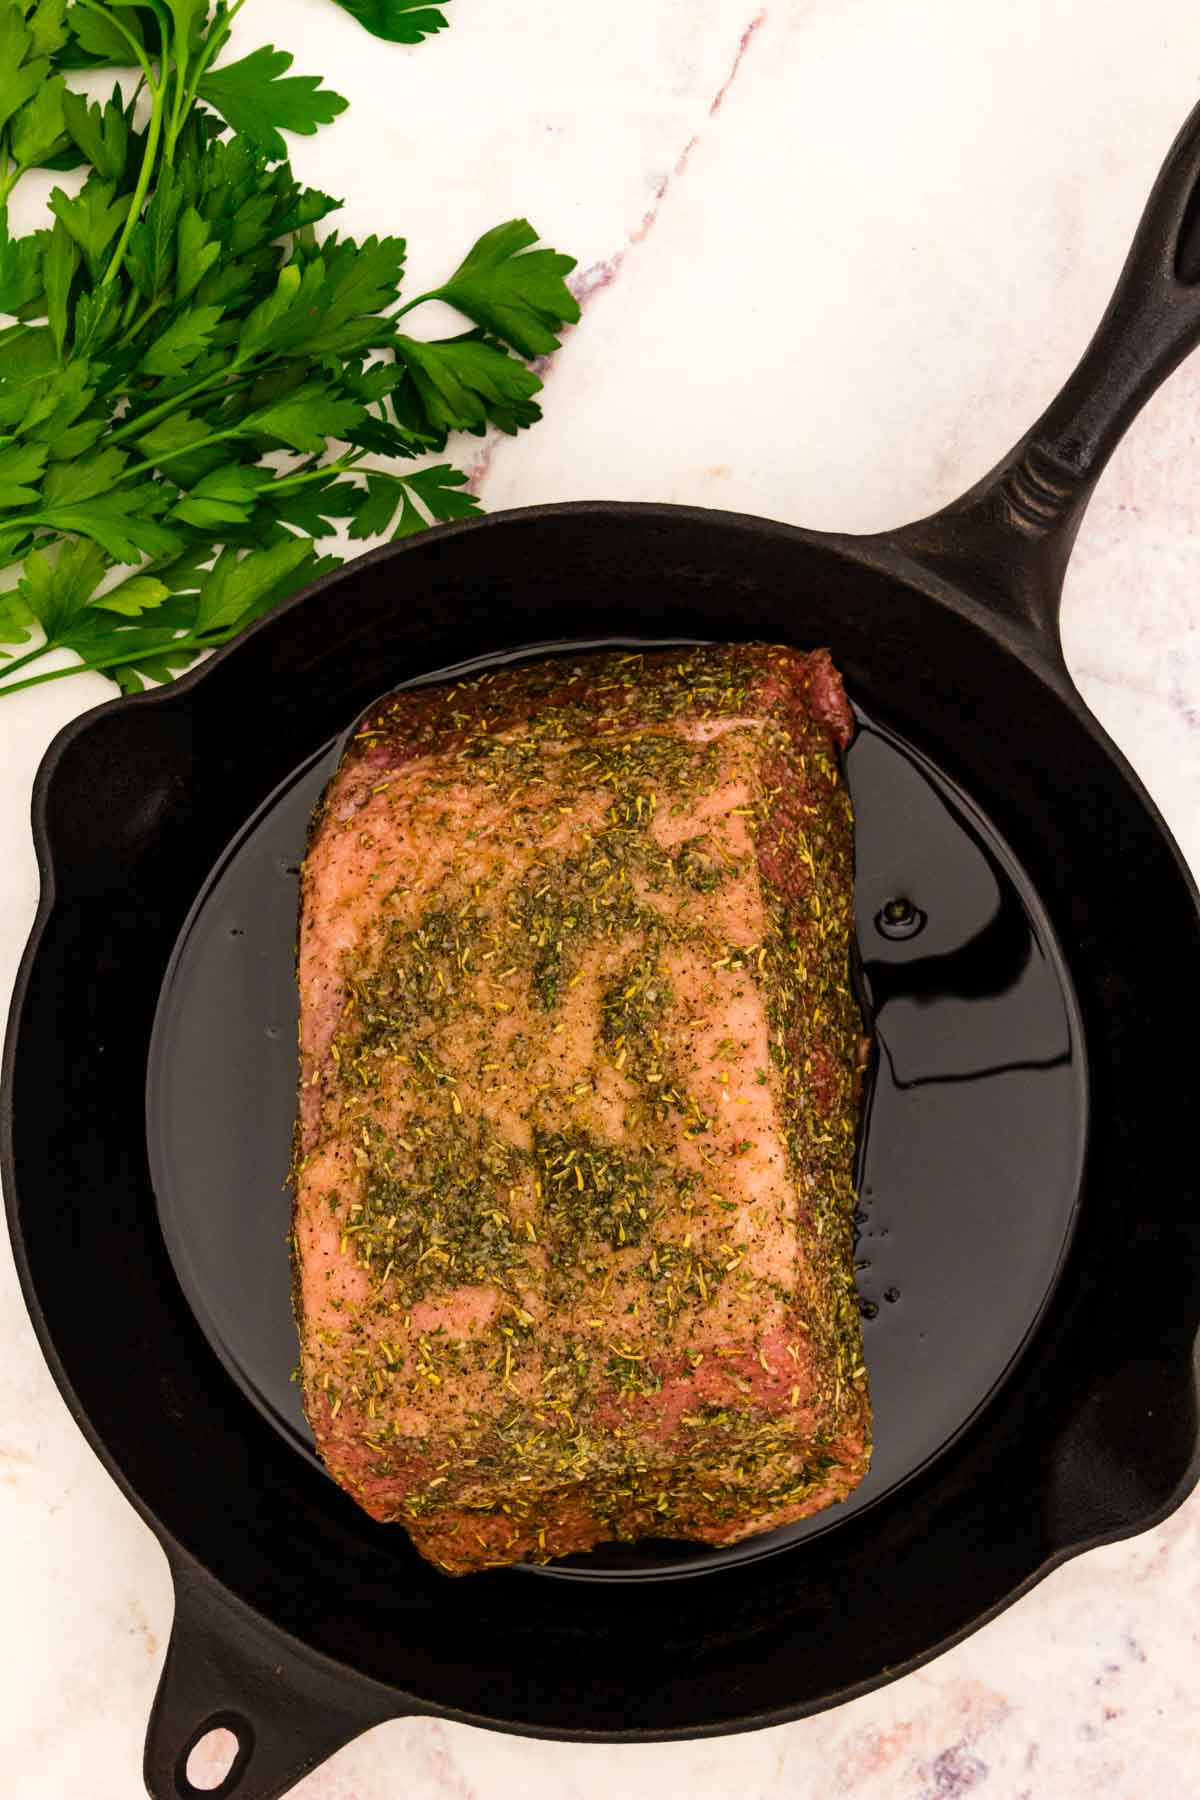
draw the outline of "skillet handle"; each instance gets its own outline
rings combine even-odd
[[[1146,401],[1200,341],[1200,106],[1196,107],[1176,140],[1150,197],[1110,305],[1080,363],[1036,425],[1000,463],[964,497],[937,514],[896,534],[901,545],[920,562],[983,596],[993,610],[1034,635],[1044,653],[1061,666],[1057,619],[1066,567],[1089,500],[1110,455]]]
[[[155,1800],[278,1800],[318,1764],[375,1724],[398,1715],[395,1696],[310,1655],[290,1639],[268,1627],[189,1560],[171,1554],[177,1604],[170,1642],[148,1727],[144,1759],[144,1784]],[[217,1787],[195,1787],[186,1774],[190,1754],[201,1739],[219,1727],[234,1733],[238,1741],[237,1756]]]

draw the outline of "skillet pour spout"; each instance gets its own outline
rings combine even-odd
[[[240,1748],[217,1795],[276,1800],[320,1760],[378,1721],[420,1713],[540,1736],[611,1742],[696,1737],[781,1723],[839,1703],[919,1666],[982,1624],[1072,1554],[1156,1524],[1187,1495],[1200,1472],[1195,1350],[1200,1317],[1200,1212],[1187,1124],[1195,1106],[1178,1024],[1200,1012],[1200,916],[1195,885],[1153,804],[1070,684],[1057,637],[1062,578],[1090,494],[1122,432],[1155,388],[1200,340],[1200,109],[1172,149],[1097,337],[1045,416],[974,490],[932,518],[890,534],[839,537],[701,509],[592,503],[531,509],[445,527],[375,552],[316,583],[174,686],[98,708],[61,732],[39,771],[32,814],[43,889],[5,1040],[0,1146],[8,1220],[24,1294],[47,1361],[81,1430],[165,1549],[176,1586],[176,1619],[145,1746],[145,1783],[154,1800],[194,1800],[187,1755],[215,1724],[234,1731]],[[375,1525],[272,1429],[227,1376],[186,1299],[160,1230],[147,1152],[145,1072],[163,980],[198,895],[250,819],[382,692],[432,670],[563,641],[754,639],[829,645],[853,697],[998,829],[1053,928],[1072,990],[1072,1053],[1086,1072],[1086,1156],[1059,1176],[1072,1184],[1074,1230],[1049,1297],[995,1390],[939,1452],[871,1506],[781,1553],[680,1580],[589,1582],[498,1571],[451,1582],[420,1561],[397,1529]],[[47,1113],[47,1096],[72,1095],[71,1131]]]

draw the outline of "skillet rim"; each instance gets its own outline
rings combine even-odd
[[[1171,833],[1136,774],[1076,694],[1063,660],[1057,632],[1057,603],[1070,549],[1097,478],[1120,436],[1148,396],[1200,339],[1200,291],[1194,256],[1196,201],[1200,188],[1200,106],[1175,141],[1149,201],[1108,311],[1076,372],[1027,436],[974,490],[935,518],[879,538],[851,540],[781,528],[796,543],[840,553],[862,570],[871,567],[978,628],[1023,663],[1068,711],[1118,783],[1155,850],[1168,853],[1161,874],[1187,907],[1172,911],[1176,936],[1192,945],[1197,908],[1196,883]],[[156,1794],[194,1792],[185,1772],[186,1754],[197,1738],[187,1705],[220,1697],[204,1690],[196,1659],[205,1646],[204,1613],[234,1604],[230,1592],[203,1579],[124,1482],[88,1421],[50,1338],[17,1222],[12,1101],[15,1050],[36,958],[53,914],[56,888],[47,804],[53,773],[84,727],[77,720],[54,739],[35,781],[33,814],[41,890],[34,926],[17,972],[2,1067],[5,1090],[0,1099],[0,1164],[19,1279],[47,1360],[76,1422],[169,1552],[176,1586],[176,1622],[148,1733],[145,1766],[147,1785]],[[1200,1455],[1197,1415],[1195,1318],[1190,1321],[1191,1375],[1171,1395],[1189,1402],[1187,1455],[1172,1462],[1178,1477],[1156,1506],[1130,1505],[1131,1494],[1110,1466],[1102,1472],[1109,1486],[1097,1495],[1095,1481],[1073,1500],[1096,1508],[1093,1530],[1073,1531],[990,1605],[979,1603],[960,1630],[943,1631],[923,1653],[878,1672],[878,1681],[916,1665],[982,1623],[1072,1552],[1125,1534],[1166,1515],[1194,1482]],[[340,1721],[319,1731],[309,1720],[303,1754],[268,1730],[258,1747],[252,1781],[261,1773],[260,1800],[278,1795],[321,1757],[396,1707],[366,1703],[357,1689],[359,1703],[342,1707]],[[709,1735],[711,1731],[793,1717],[865,1689],[845,1679],[840,1690],[779,1712],[682,1729],[680,1735]],[[301,1677],[312,1659],[286,1630],[260,1623],[257,1646],[278,1654],[284,1641],[292,1645],[292,1675],[313,1691]],[[1071,1456],[1087,1459],[1088,1431],[1074,1444],[1069,1433],[1053,1446],[1067,1460],[1066,1489],[1057,1500],[1071,1509]],[[960,584],[989,589],[1005,629]],[[178,1640],[181,1663],[187,1629],[191,1628],[191,1681],[173,1665]],[[246,1758],[241,1754],[223,1788],[241,1784]],[[1153,1365],[1137,1365],[1144,1385],[1159,1373]],[[627,518],[640,509],[618,505],[601,509]],[[465,527],[449,527],[414,542],[437,540]],[[1172,1372],[1183,1348],[1171,1335]],[[1101,1409],[1091,1431],[1113,1425]],[[717,515],[732,523],[754,524],[743,515]],[[697,520],[703,509],[669,509]],[[466,1715],[444,1705],[432,1709],[451,1717]],[[569,509],[533,508],[542,518]],[[504,514],[469,527],[489,529]],[[948,571],[950,583],[931,574],[931,567]],[[644,1730],[626,1736],[678,1735]],[[185,676],[181,692],[190,693],[195,683]],[[1113,1523],[1101,1525],[1106,1501]],[[251,1749],[256,1728],[246,1721]],[[1195,1313],[1196,1283],[1188,1291]],[[1178,1224],[1168,1238],[1185,1236]]]
[[[164,1547],[177,1580],[205,1566],[142,1499],[80,1402],[47,1324],[18,1222],[11,1086],[21,1020],[36,958],[59,896],[59,873],[48,815],[50,796],[62,759],[78,740],[132,705],[164,705],[191,692],[253,639],[284,627],[292,612],[336,584],[357,579],[366,568],[434,543],[511,524],[570,517],[633,518],[777,534],[780,539],[871,568],[980,628],[998,649],[1013,654],[1064,704],[1100,749],[1170,853],[1194,909],[1200,906],[1196,882],[1167,826],[1134,771],[1083,702],[1064,667],[1032,633],[913,559],[890,534],[859,537],[813,532],[781,522],[711,509],[625,502],[574,502],[563,505],[524,508],[449,525],[359,558],[311,584],[253,626],[249,632],[167,687],[103,704],[66,723],[48,746],[34,784],[33,825],[41,885],[37,914],[16,976],[3,1062],[4,1099],[0,1111],[0,1161],[14,1255],[23,1292],[39,1343],[72,1415],[104,1465]],[[1174,1511],[1200,1476],[1200,1444],[1197,1440],[1191,1464],[1167,1498],[1119,1524],[1097,1529],[1055,1546],[1024,1579],[917,1654],[838,1690],[837,1701],[852,1698],[931,1660],[993,1618],[1055,1568],[1082,1551],[1150,1528]],[[829,1698],[765,1709],[717,1721],[663,1728],[587,1729],[507,1722],[488,1714],[404,1696],[404,1689],[388,1687],[385,1692],[407,1702],[406,1709],[539,1737],[604,1742],[682,1739],[764,1727],[821,1710]],[[306,1643],[206,1569],[227,1600],[253,1618],[270,1637],[287,1645],[296,1660],[321,1663],[331,1677],[349,1677],[357,1687],[377,1686],[376,1680]],[[396,1714],[394,1702],[380,1717]]]

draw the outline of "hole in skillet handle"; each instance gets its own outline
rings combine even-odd
[[[220,1586],[209,1574],[177,1552],[172,1558],[177,1603],[170,1642],[148,1724],[143,1771],[147,1793],[158,1800],[279,1800],[318,1765],[372,1726],[410,1711],[404,1696],[311,1654]],[[228,1745],[227,1732],[237,1741],[232,1762],[226,1765],[218,1756]]]
[[[212,1800],[234,1794],[248,1766],[254,1747],[254,1731],[249,1721],[234,1712],[223,1711],[211,1716],[199,1725],[178,1758],[175,1771],[175,1783],[178,1794],[186,1800],[202,1794]]]

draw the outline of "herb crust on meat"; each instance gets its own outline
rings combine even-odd
[[[722,1544],[805,1517],[850,1493],[869,1467],[870,1413],[852,1261],[854,1140],[864,1037],[850,982],[854,831],[839,759],[853,720],[829,654],[755,644],[647,652],[612,652],[505,667],[452,684],[400,691],[378,704],[357,730],[315,816],[300,899],[301,1091],[293,1175],[295,1287],[304,1405],[327,1468],[375,1519],[402,1522],[422,1553],[450,1573],[538,1559],[647,1535]]]

